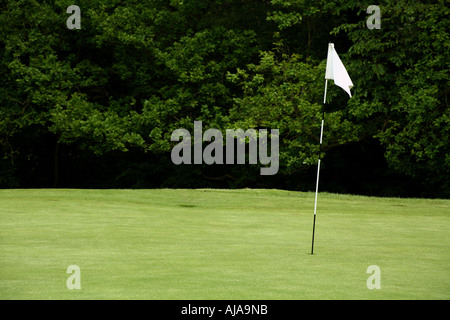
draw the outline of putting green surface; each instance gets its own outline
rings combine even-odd
[[[0,299],[296,299],[450,299],[450,200],[378,198],[320,193],[318,203],[314,255],[310,255],[314,201],[314,194],[273,190],[92,190],[41,189],[37,190],[0,190]],[[81,289],[68,289],[66,280],[73,275],[66,272],[70,265],[78,265]],[[377,274],[367,273],[367,267],[378,265],[380,289],[367,289],[368,278]]]

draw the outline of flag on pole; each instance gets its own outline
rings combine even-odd
[[[334,83],[343,89],[348,93],[350,97],[352,96],[350,89],[354,86],[347,72],[336,51],[333,43],[329,43],[326,70],[325,79],[330,80],[334,80]]]
[[[334,48],[334,44],[329,42],[327,61],[326,71],[325,78],[324,103],[325,105],[326,101],[327,85],[328,80],[334,80],[334,83],[344,89],[348,93],[351,99],[351,93],[350,89],[354,86],[346,70],[337,53]],[[315,196],[314,213],[313,227],[312,240],[311,255],[314,251],[314,238],[315,234],[316,214],[318,193],[319,179],[320,167],[321,161],[320,157],[322,141],[324,124],[324,111],[321,126],[319,153]]]

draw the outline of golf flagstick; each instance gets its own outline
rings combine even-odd
[[[316,189],[315,194],[314,215],[313,226],[312,241],[311,254],[313,254],[314,248],[315,225],[316,221],[317,200],[318,196],[319,175],[320,171],[321,155],[321,150],[323,137],[324,119],[324,111],[322,112],[321,131],[320,136],[319,153],[318,166],[317,170]],[[328,79],[326,79],[325,81],[324,102],[324,106],[326,101],[327,83]]]
[[[334,43],[329,43],[328,49],[326,70],[325,77],[324,106],[326,102],[327,84],[327,80],[333,80],[335,85],[339,86],[347,92],[351,99],[351,93],[350,89],[354,86],[349,76],[334,47]],[[318,192],[319,178],[321,159],[321,153],[323,133],[324,123],[324,111],[322,108],[322,117],[320,139],[318,164],[316,186],[315,199],[314,212],[313,229],[312,240],[311,255],[314,251],[314,242],[315,230],[316,216],[317,204]]]

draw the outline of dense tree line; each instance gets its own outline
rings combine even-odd
[[[149,1],[89,0],[5,0],[0,3],[0,146],[0,187],[76,187],[109,188],[198,187],[263,187],[302,190],[313,190],[319,149],[320,121],[324,111],[326,124],[322,154],[324,167],[321,176],[321,190],[378,195],[450,197],[450,114],[447,97],[449,90],[449,9],[446,1],[417,0],[379,1],[381,13],[381,29],[370,29],[366,26],[368,1],[306,0],[156,0]],[[248,128],[274,128],[280,131],[280,169],[277,175],[262,177],[256,165],[174,165],[171,161],[171,133],[178,128],[193,130],[194,120],[202,121],[206,129]],[[327,104],[322,103],[328,42],[333,42],[354,83],[352,99],[336,86],[328,85]],[[71,4],[81,8],[81,29],[68,29],[66,22],[70,15],[65,11]]]

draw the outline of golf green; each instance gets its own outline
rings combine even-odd
[[[237,190],[202,189],[198,190],[106,190],[35,189],[31,190],[0,190],[0,299],[296,299],[450,299],[450,200],[381,198],[319,193],[314,253],[310,255],[314,204],[314,193],[251,189]],[[79,272],[68,273],[67,268],[73,265],[79,266]],[[378,266],[377,273],[368,272],[369,266]],[[81,289],[68,289],[77,280]],[[376,282],[380,288],[369,289]]]

